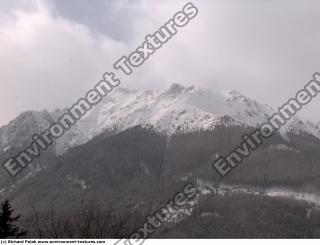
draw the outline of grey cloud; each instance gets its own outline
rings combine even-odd
[[[314,72],[319,71],[318,58],[320,54],[319,43],[318,19],[319,1],[279,0],[264,1],[250,0],[217,0],[213,1],[199,0],[193,2],[199,7],[199,15],[176,36],[131,76],[122,78],[122,86],[137,89],[167,88],[173,81],[187,85],[193,84],[207,87],[217,90],[233,89],[275,107],[280,105],[308,82]],[[13,118],[20,112],[27,109],[50,109],[67,106],[84,93],[87,88],[94,84],[104,71],[110,71],[115,60],[135,49],[143,40],[146,34],[153,32],[183,6],[186,1],[151,1],[143,0],[137,1],[121,0],[97,1],[81,0],[77,1],[65,0],[27,1],[12,1],[2,0],[0,6],[0,64],[3,68],[0,89],[7,92],[0,100],[1,104],[7,105],[1,112],[0,125]],[[316,100],[302,113],[306,116],[320,121],[320,116],[317,112],[320,100]],[[7,12],[20,9],[19,14],[9,18]]]

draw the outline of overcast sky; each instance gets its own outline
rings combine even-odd
[[[320,1],[314,0],[209,0],[192,1],[199,8],[199,14],[171,40],[129,77],[123,77],[121,86],[136,89],[159,89],[166,88],[174,82],[186,85],[198,85],[218,91],[223,90],[237,90],[245,95],[277,108],[291,97],[311,79],[313,73],[320,70],[320,34],[319,25]],[[92,86],[98,82],[105,71],[113,71],[112,64],[123,55],[127,55],[143,42],[145,36],[154,32],[177,12],[188,1],[172,1],[88,0],[0,0],[0,67],[1,71],[0,88],[0,125],[6,124],[24,110],[51,110],[70,106]],[[317,98],[301,112],[303,116],[320,121],[320,98]]]

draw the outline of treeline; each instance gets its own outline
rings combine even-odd
[[[14,215],[15,210],[11,206],[8,200],[1,203],[0,218],[0,238],[14,238],[18,239],[22,238],[37,239],[57,239],[66,238],[71,239],[76,238],[80,239],[89,238],[99,239],[108,238],[125,238],[137,226],[131,222],[136,217],[140,222],[142,215],[139,216],[135,213],[124,215],[119,215],[113,214],[109,211],[104,210],[92,200],[88,200],[83,202],[80,209],[71,214],[67,214],[60,211],[55,207],[54,202],[49,203],[46,208],[38,208],[32,205],[29,207],[30,211],[22,216],[20,215]]]
[[[131,231],[131,224],[129,227],[129,214],[125,215],[126,214],[119,215],[103,209],[96,203],[92,200],[82,202],[80,209],[71,213],[66,213],[63,211],[59,211],[55,206],[54,202],[49,203],[46,208],[42,209],[31,205],[30,211],[26,216],[21,223],[22,225],[28,232],[25,237],[28,238],[40,238],[55,239],[66,238],[70,239],[77,238],[81,239],[86,238],[102,239],[105,238],[121,238]]]

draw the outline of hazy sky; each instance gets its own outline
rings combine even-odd
[[[291,97],[310,80],[315,71],[320,71],[320,32],[319,25],[320,1],[302,0],[200,0],[192,2],[199,8],[199,14],[172,39],[129,77],[123,77],[121,86],[136,89],[155,89],[166,88],[174,82],[189,85],[198,85],[216,90],[236,90],[263,103],[278,107]],[[21,0],[0,0],[0,67],[1,71],[0,90],[0,126],[16,117],[21,111],[62,108],[70,106],[92,86],[98,82],[105,71],[113,71],[112,64],[123,55],[127,55],[143,42],[145,35],[154,32],[177,12],[188,1],[106,0],[45,0],[41,1]],[[303,110],[302,115],[320,121],[320,97]]]

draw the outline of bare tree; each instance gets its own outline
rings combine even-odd
[[[47,232],[51,237],[56,239],[59,238],[59,237],[56,226],[57,226],[58,220],[58,219],[54,210],[54,202],[52,201],[45,216],[45,219],[44,226]]]
[[[79,231],[80,238],[90,238],[92,226],[94,215],[95,207],[94,202],[92,199],[87,202],[83,202],[81,206],[80,214],[78,216],[75,220],[77,228]]]
[[[106,233],[111,225],[111,218],[110,214],[102,212],[100,208],[96,208],[93,219],[94,219],[94,223],[95,231],[94,233],[96,238],[105,238]]]
[[[38,210],[32,205],[31,206],[33,213],[33,217],[31,218],[31,222],[32,222],[35,228],[35,233],[37,234],[38,238],[43,238],[43,232],[41,228],[40,221],[40,215]]]

